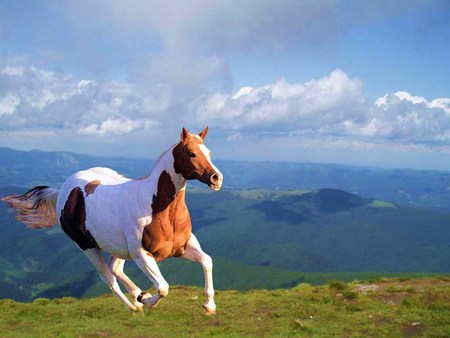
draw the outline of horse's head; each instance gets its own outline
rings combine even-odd
[[[190,134],[184,127],[182,130],[179,143],[173,149],[175,172],[182,175],[186,180],[196,179],[203,183],[207,184],[212,190],[217,191],[221,188],[223,177],[221,173],[213,164],[210,157],[211,153],[209,149],[203,144],[208,131],[208,126],[199,134]]]

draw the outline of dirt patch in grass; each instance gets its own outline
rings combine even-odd
[[[424,290],[435,287],[450,286],[450,278],[445,278],[433,279],[429,278],[415,279],[414,280],[410,279],[399,278],[397,279],[384,280],[369,284],[358,284],[353,287],[358,292],[367,294],[383,302],[383,303],[397,305],[401,304],[403,300],[407,298],[412,294],[425,292]]]
[[[402,333],[404,337],[412,337],[421,336],[424,327],[423,326],[420,322],[415,322],[413,323],[404,325],[402,329]]]

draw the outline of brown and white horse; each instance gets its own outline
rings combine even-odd
[[[203,306],[208,313],[215,313],[215,308],[212,269],[212,259],[202,251],[200,244],[192,232],[191,221],[185,201],[186,180],[196,179],[208,185],[212,190],[217,191],[221,188],[223,176],[211,162],[210,152],[204,143],[208,128],[204,129],[199,135],[192,134],[183,128],[180,142],[161,154],[151,173],[146,177],[134,180],[126,178],[111,169],[99,167],[77,172],[68,178],[59,190],[42,186],[36,187],[21,195],[11,195],[3,198],[11,207],[17,210],[17,219],[32,228],[45,228],[59,223],[64,231],[86,255],[98,271],[102,279],[127,307],[133,311],[141,311],[144,305],[148,307],[156,307],[160,300],[168,294],[169,286],[159,269],[156,263],[170,257],[179,257],[201,263],[204,272],[206,301]],[[133,260],[155,286],[156,294],[152,296],[147,292],[143,292],[124,273],[123,268],[125,260]],[[119,286],[118,279],[132,296],[131,301],[124,295]],[[108,252],[111,257],[108,265],[103,259],[103,252]]]

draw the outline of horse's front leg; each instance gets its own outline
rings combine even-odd
[[[155,295],[154,295],[149,298],[142,298],[141,301],[145,306],[150,307],[156,307],[162,298],[168,295],[169,291],[169,285],[162,275],[156,262],[154,258],[149,256],[145,251],[141,250],[132,258],[138,266],[151,281],[155,285],[156,291]]]
[[[194,234],[191,234],[191,236],[185,247],[185,251],[181,257],[192,261],[199,262],[203,268],[205,281],[205,289],[206,301],[203,306],[206,311],[210,314],[214,314],[216,310],[216,305],[214,301],[214,295],[213,278],[212,273],[213,265],[212,260],[210,256],[203,252],[199,243]]]

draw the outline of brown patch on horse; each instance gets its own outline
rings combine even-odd
[[[86,223],[86,212],[85,201],[82,190],[78,187],[75,187],[70,193],[66,201],[60,217],[60,223],[63,230],[82,250],[85,250],[93,248],[98,248],[98,245],[90,232],[86,228],[85,221]]]
[[[176,189],[168,172],[164,170],[160,175],[159,180],[158,178],[157,194],[153,195],[152,206],[152,215],[156,214],[166,209],[169,204],[174,200]]]
[[[96,188],[101,184],[101,181],[99,180],[94,180],[85,185],[85,187],[86,197],[94,193]]]
[[[142,246],[157,262],[169,257],[182,255],[186,244],[190,237],[192,228],[189,213],[185,201],[185,191],[183,190],[176,194],[176,190],[169,173],[163,171],[158,180],[158,187],[156,195],[153,196],[152,209],[152,221],[144,229],[142,239]]]

